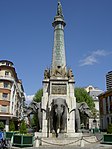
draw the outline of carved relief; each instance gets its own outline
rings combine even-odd
[[[52,87],[52,94],[63,94],[61,95],[67,94],[67,88],[66,84],[60,84],[62,85],[58,84],[53,84]]]
[[[71,68],[70,70],[69,68],[68,73],[68,78],[70,79],[74,79],[74,76]]]
[[[49,69],[45,69],[44,74],[44,79],[49,79],[50,77],[50,70]]]
[[[57,66],[57,68],[54,68],[52,71],[52,76],[59,77],[66,77],[67,75],[65,67],[62,68],[61,66]]]

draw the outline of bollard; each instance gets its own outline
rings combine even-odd
[[[39,147],[40,145],[40,140],[38,139],[36,139],[34,143],[34,147]]]
[[[82,137],[80,145],[82,147],[84,147],[84,141]]]

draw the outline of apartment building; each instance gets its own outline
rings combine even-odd
[[[96,87],[91,86],[93,85],[88,85],[90,86],[85,87],[85,89],[87,92],[93,99],[95,106],[96,112],[95,116],[89,119],[89,127],[90,129],[94,127],[95,127],[99,128],[100,126],[99,109],[100,111],[99,106],[99,101],[98,96],[102,93],[104,92],[100,89]]]
[[[105,92],[99,95],[99,100],[100,114],[100,124],[101,130],[107,130],[109,124],[112,123],[112,89],[110,90]]]
[[[112,88],[112,71],[111,71],[107,73],[106,76],[106,84],[107,90],[111,90]]]
[[[99,102],[98,95],[99,95],[104,92],[103,91],[103,90],[100,89],[96,87],[93,87],[92,85],[88,85],[90,86],[85,87],[85,89],[87,92],[93,99],[95,106],[96,110],[99,111]]]
[[[7,60],[1,60],[0,63],[0,121],[2,121],[4,122],[6,131],[10,130],[9,129],[9,121],[12,120],[16,122],[20,121],[23,117],[23,109],[25,101],[24,89],[23,88],[22,81],[18,79],[18,77],[16,71],[12,62]]]

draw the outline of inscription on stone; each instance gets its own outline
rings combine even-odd
[[[66,84],[52,84],[52,94],[60,94],[64,95],[67,94],[67,88]]]

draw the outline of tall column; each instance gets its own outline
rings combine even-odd
[[[64,28],[66,24],[64,21],[64,18],[62,12],[62,7],[60,2],[58,0],[58,4],[57,13],[54,19],[54,22],[52,24],[54,28],[54,43],[52,57],[52,70],[62,67],[62,68],[66,67],[66,62],[65,51],[64,36]]]

